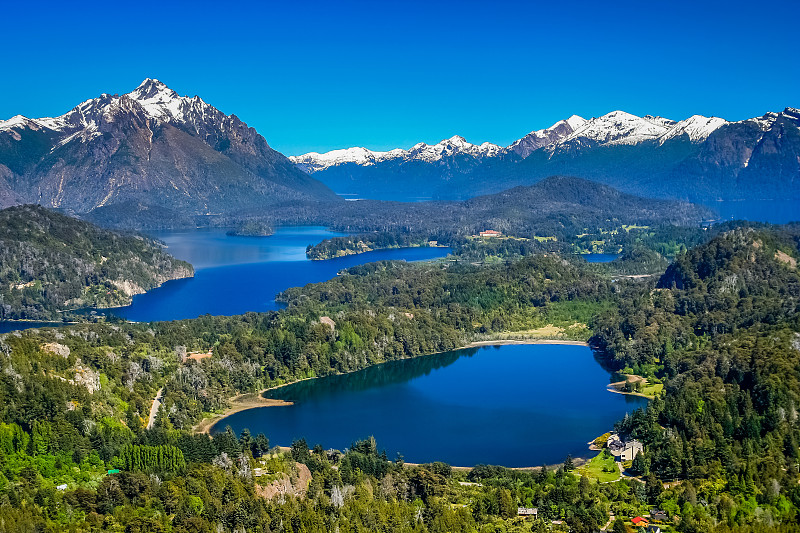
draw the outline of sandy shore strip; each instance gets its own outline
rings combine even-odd
[[[535,345],[539,344],[558,345],[575,345],[589,347],[588,343],[583,341],[552,339],[498,339],[494,340],[475,341],[463,347],[468,348],[486,346],[515,345]]]
[[[280,400],[266,398],[262,395],[270,390],[310,379],[318,379],[315,377],[298,380],[293,382],[267,388],[255,393],[250,393],[239,395],[230,399],[231,407],[219,414],[203,419],[194,428],[194,433],[209,433],[212,427],[221,420],[241,411],[254,408],[276,406],[286,406],[293,405],[293,403]],[[518,339],[501,339],[477,341],[449,351],[454,351],[471,348],[487,346],[512,345],[526,345],[547,344],[589,346],[587,342],[570,340],[550,339],[540,339],[534,338],[528,339],[520,338]],[[425,355],[416,357],[425,357]]]
[[[542,466],[508,467],[501,465],[490,465],[493,466],[500,466],[509,470],[528,472],[535,472],[541,470]],[[588,462],[587,458],[579,457],[573,457],[573,463],[576,468],[582,466]],[[450,465],[453,470],[464,471],[470,472],[475,466],[456,466]],[[557,463],[555,464],[550,464],[546,465],[547,469],[553,471],[564,465],[561,463]],[[404,460],[404,467],[415,467],[431,463],[419,463],[405,462]]]
[[[212,427],[221,420],[241,411],[261,407],[289,406],[294,404],[283,400],[265,398],[262,394],[271,389],[265,389],[256,393],[249,393],[240,395],[230,399],[231,407],[221,413],[209,418],[204,418],[194,429],[194,433],[209,434]]]
[[[616,385],[624,385],[626,382],[618,382],[616,383],[612,383],[607,386],[608,392],[625,395],[634,396],[645,398],[649,400],[653,400],[655,396],[649,396],[642,393],[636,392],[628,392],[616,389]]]

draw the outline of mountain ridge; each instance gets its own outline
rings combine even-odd
[[[197,97],[181,96],[158,80],[147,78],[132,92],[121,95],[104,94],[85,101],[59,117],[31,119],[18,115],[0,123],[0,206],[21,203],[36,203],[78,213],[117,203],[134,201],[191,214],[232,211],[242,206],[265,207],[285,200],[338,200],[327,187],[299,170],[280,153],[272,149],[264,138],[235,115],[227,115]]]
[[[455,151],[440,158],[433,164],[414,156],[412,150],[392,150],[400,156],[367,162],[347,158],[348,150],[340,150],[340,157],[316,160],[314,153],[290,158],[336,191],[366,198],[387,199],[421,197],[444,200],[460,200],[521,185],[529,185],[547,176],[561,174],[572,175],[611,185],[626,192],[645,196],[707,202],[723,199],[739,200],[753,197],[800,198],[800,110],[787,108],[778,113],[770,112],[760,117],[733,122],[718,117],[692,116],[680,121],[647,115],[642,118],[619,110],[586,120],[574,115],[547,128],[534,131],[504,148],[475,157],[466,150]]]

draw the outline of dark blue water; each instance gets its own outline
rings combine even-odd
[[[253,434],[264,432],[273,444],[288,445],[295,439],[305,437],[311,446],[319,442],[326,448],[345,449],[355,440],[373,435],[391,458],[400,451],[408,462],[444,461],[454,465],[467,466],[483,463],[511,466],[534,466],[559,462],[569,453],[575,457],[589,454],[586,443],[612,428],[615,421],[648,402],[642,398],[610,393],[605,389],[611,375],[598,364],[589,348],[583,346],[543,345],[511,345],[461,350],[382,364],[355,373],[304,381],[270,391],[267,396],[294,402],[293,406],[256,408],[234,414],[217,424],[212,431],[221,431],[229,424],[237,433],[248,427]]]
[[[620,254],[610,254],[592,253],[587,254],[582,254],[582,257],[585,258],[587,262],[592,263],[605,263],[610,262],[618,258]]]
[[[741,201],[728,201],[710,202],[705,204],[720,215],[720,221],[735,220],[745,220],[757,222],[767,222],[777,224],[782,224],[793,221],[800,221],[800,201],[792,200],[746,200]]]
[[[20,330],[49,327],[57,327],[65,324],[58,322],[35,322],[13,321],[0,321],[0,334]]]
[[[265,311],[280,308],[274,299],[276,294],[288,288],[331,279],[342,269],[373,261],[398,259],[410,261],[430,259],[447,255],[449,248],[412,248],[378,251],[323,261],[309,261],[305,255],[306,246],[340,234],[318,227],[289,227],[278,229],[274,235],[267,237],[238,237],[225,235],[225,230],[196,230],[153,234],[168,245],[167,251],[176,257],[192,263],[195,267],[195,277],[167,282],[161,287],[134,297],[132,305],[107,311],[131,321],[152,321],[194,318],[204,314],[221,315],[234,315],[252,311]]]

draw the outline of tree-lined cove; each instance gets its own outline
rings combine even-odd
[[[266,392],[265,396],[290,402],[294,405],[262,407],[236,413],[215,424],[212,434],[231,426],[237,435],[246,427],[254,434],[262,432],[270,436],[271,442],[287,446],[300,437],[328,448],[345,449],[355,440],[372,434],[391,458],[400,452],[408,462],[420,463],[442,461],[455,465],[500,464],[511,467],[535,466],[558,463],[568,454],[578,458],[590,454],[586,443],[611,428],[615,422],[648,402],[644,398],[610,393],[605,388],[610,376],[593,358],[592,352],[586,345],[526,344],[471,348],[382,364],[353,373],[303,381]]]

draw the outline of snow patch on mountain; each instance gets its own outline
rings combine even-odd
[[[566,148],[578,148],[602,145],[619,144],[632,145],[648,140],[657,138],[667,132],[669,128],[658,121],[636,116],[622,111],[615,111],[597,118],[593,118],[566,138],[560,144]]]
[[[586,124],[587,120],[577,115],[572,115],[565,121],[574,131]]]
[[[369,166],[383,161],[396,160],[410,161],[415,160],[433,163],[445,158],[461,154],[465,154],[478,158],[493,157],[502,152],[503,148],[497,145],[487,142],[477,145],[470,143],[460,136],[456,135],[448,139],[443,140],[434,145],[419,143],[407,150],[395,149],[388,151],[374,151],[361,147],[335,150],[324,153],[313,152],[297,156],[290,156],[289,159],[305,171],[311,173],[341,164],[352,163],[364,166]]]
[[[642,118],[656,125],[669,128],[678,123],[673,120],[658,116],[646,115]]]
[[[404,151],[400,149],[396,149],[389,151],[373,151],[363,147],[355,147],[351,148],[335,150],[324,153],[311,152],[300,156],[289,156],[290,161],[299,166],[304,170],[309,173],[340,164],[353,163],[363,166],[369,166],[390,158],[401,156]]]
[[[530,132],[529,134],[513,143],[506,148],[506,151],[512,151],[524,158],[528,157],[533,151],[556,144],[567,137],[576,130],[584,125],[587,121],[578,115],[573,115],[567,119],[559,121],[548,128]]]
[[[662,135],[658,142],[663,145],[668,140],[679,137],[685,134],[689,137],[690,141],[694,143],[705,141],[709,135],[722,126],[728,124],[727,121],[718,117],[707,117],[700,115],[694,115],[686,119],[678,122],[663,135]]]

